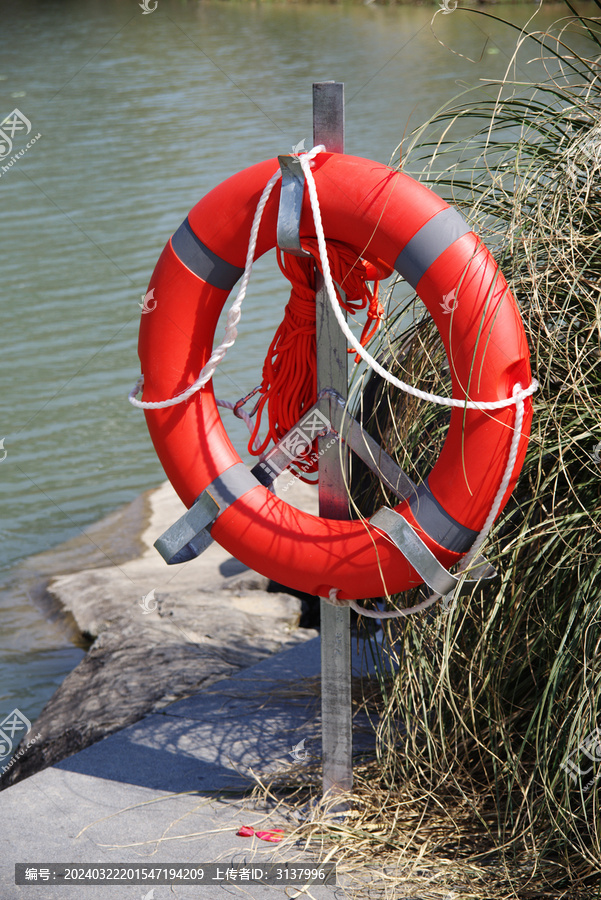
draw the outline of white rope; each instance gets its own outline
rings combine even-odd
[[[129,399],[133,406],[143,409],[157,409],[170,407],[181,403],[187,400],[204,386],[213,376],[219,364],[225,356],[227,351],[235,342],[237,335],[237,326],[241,317],[241,306],[245,296],[250,277],[261,219],[264,208],[274,186],[282,174],[278,171],[269,180],[263,191],[256,210],[251,229],[245,268],[239,291],[227,314],[224,338],[222,342],[213,352],[194,383],[180,394],[172,398],[161,401],[146,401],[137,400],[130,392]]]
[[[342,600],[337,597],[338,589],[330,589],[329,596],[323,599],[335,606],[342,607],[349,606],[357,613],[366,617],[377,619],[384,619],[397,618],[403,616],[408,616],[423,611],[439,599],[441,595],[435,594],[429,597],[420,603],[410,608],[400,610],[384,611],[366,609],[358,605],[355,600]]]
[[[383,368],[365,349],[353,334],[348,325],[337,300],[329,263],[318,196],[310,162],[319,153],[325,151],[324,145],[318,145],[309,151],[298,156],[307,183],[318,244],[324,280],[330,303],[340,327],[348,342],[367,364],[379,375],[394,386],[420,399],[446,406],[483,410],[502,409],[529,397],[538,389],[538,382],[534,379],[529,387],[504,400],[490,401],[471,401],[444,397],[420,390],[400,380]],[[251,230],[245,268],[240,288],[227,316],[224,340],[214,351],[194,383],[176,397],[163,401],[145,402],[136,399],[136,395],[143,387],[143,375],[128,396],[132,405],[142,409],[157,409],[176,405],[188,399],[208,382],[237,337],[237,326],[241,317],[241,306],[245,296],[251,273],[259,228],[265,206],[274,186],[281,177],[280,169],[269,180],[258,203]]]
[[[485,523],[469,551],[462,559],[458,567],[458,572],[464,572],[476,556],[490,531],[501,506],[502,500],[508,488],[515,465],[521,436],[524,413],[524,402],[521,396],[521,384],[516,384],[513,391],[513,395],[516,400],[516,411],[513,434],[507,463],[503,477]]]

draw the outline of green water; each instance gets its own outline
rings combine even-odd
[[[332,79],[346,83],[346,148],[349,153],[388,162],[400,138],[467,85],[505,72],[516,35],[488,18],[456,12],[437,16],[432,30],[434,6],[322,5],[159,1],[155,12],[144,16],[136,0],[25,1],[2,8],[3,53],[0,62],[0,119],[17,107],[41,137],[4,172],[0,161],[0,243],[2,258],[0,317],[0,433],[7,456],[0,462],[0,718],[16,706],[32,719],[82,654],[60,617],[52,620],[14,564],[77,535],[89,524],[163,479],[141,415],[127,403],[126,395],[139,373],[136,350],[140,298],[165,242],[201,195],[233,172],[311,139],[311,82]],[[235,400],[259,381],[263,356],[282,313],[287,289],[272,258],[258,264],[245,305],[240,340],[217,378],[217,394]],[[535,7],[497,6],[494,13],[524,22]],[[235,420],[229,431],[241,450],[246,439],[242,425]],[[541,15],[541,27],[565,8],[548,5]],[[17,134],[15,151],[26,146]]]

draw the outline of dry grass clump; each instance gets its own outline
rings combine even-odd
[[[539,382],[530,444],[519,485],[488,543],[487,555],[500,574],[494,582],[463,597],[448,614],[436,607],[410,619],[386,623],[380,667],[377,756],[357,768],[353,810],[343,824],[305,823],[306,838],[322,840],[356,862],[397,866],[395,896],[478,897],[601,897],[601,313],[601,20],[576,14],[557,24],[553,35],[531,32],[528,55],[536,41],[547,76],[530,85],[506,81],[469,94],[461,105],[443,111],[416,134],[401,163],[457,205],[493,250],[520,306],[531,349],[533,371]],[[443,444],[448,419],[445,410],[395,392],[377,378],[366,378],[362,415],[370,430],[413,478],[426,476]],[[396,309],[378,351],[398,377],[440,394],[449,391],[445,354],[436,332],[416,300],[398,301],[394,289],[389,304]],[[355,465],[354,500],[367,515],[388,498],[378,482]],[[390,598],[398,606],[412,606],[415,596]],[[427,877],[408,889],[416,867]],[[410,311],[413,324],[400,330]]]

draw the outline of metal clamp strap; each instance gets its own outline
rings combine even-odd
[[[210,534],[211,526],[221,513],[237,499],[259,485],[258,481],[241,461],[227,469],[210,484],[199,496],[187,512],[158,538],[154,546],[169,565],[185,562],[198,556],[212,543],[213,539]]]
[[[300,240],[300,222],[305,182],[304,174],[298,157],[293,155],[283,155],[278,157],[282,175],[280,199],[277,222],[276,238],[278,247],[282,250],[297,256],[310,257],[309,253],[302,248]]]
[[[417,495],[417,486],[375,439],[368,434],[360,423],[349,414],[346,401],[340,394],[332,389],[327,389],[320,392],[318,400],[321,409],[327,408],[331,426],[358,457],[377,475],[384,486],[402,500]]]
[[[252,472],[261,483],[268,486],[292,463],[300,458],[316,437],[332,434],[344,441],[398,498],[402,500],[417,495],[417,486],[396,463],[348,412],[343,397],[332,389],[328,389],[321,392],[316,403],[303,414],[297,423],[266,455],[263,460],[253,467]]]
[[[482,557],[477,557],[470,569],[470,574],[458,577],[449,572],[438,560],[405,518],[394,510],[383,507],[370,518],[369,522],[390,538],[410,564],[433,591],[442,596],[452,593],[465,582],[472,582],[496,577],[496,570]]]

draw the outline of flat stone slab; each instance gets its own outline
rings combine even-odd
[[[290,887],[251,884],[207,885],[154,885],[132,885],[71,887],[48,884],[14,885],[14,863],[72,863],[101,866],[125,863],[137,866],[213,863],[232,865],[313,861],[294,835],[295,819],[247,796],[259,777],[266,779],[320,762],[321,732],[319,695],[320,641],[316,638],[279,653],[221,681],[202,692],[177,701],[0,793],[0,816],[4,825],[0,839],[0,897],[4,900],[62,900],[67,897],[155,900],[171,898],[220,898],[239,895],[256,899],[297,895]],[[243,823],[261,831],[281,826],[288,836],[278,845],[235,835]],[[368,722],[354,720],[354,750],[374,745]],[[343,886],[314,885],[307,896],[342,899],[348,895]],[[354,652],[355,675],[368,668]]]
[[[152,545],[154,540],[186,510],[168,482],[146,496],[148,515],[139,543],[143,553],[132,559],[112,565],[89,567],[67,574],[55,574],[46,585],[47,596],[53,598],[58,608],[69,614],[80,633],[94,640],[86,656],[66,677],[33,724],[36,740],[23,756],[14,756],[6,773],[0,770],[0,791],[86,747],[179,699],[204,689],[278,651],[313,638],[317,631],[299,627],[302,600],[283,592],[270,592],[268,579],[246,568],[215,542],[199,558],[177,566],[167,566]],[[315,509],[316,493],[298,481],[286,492],[289,500],[307,510]]]

